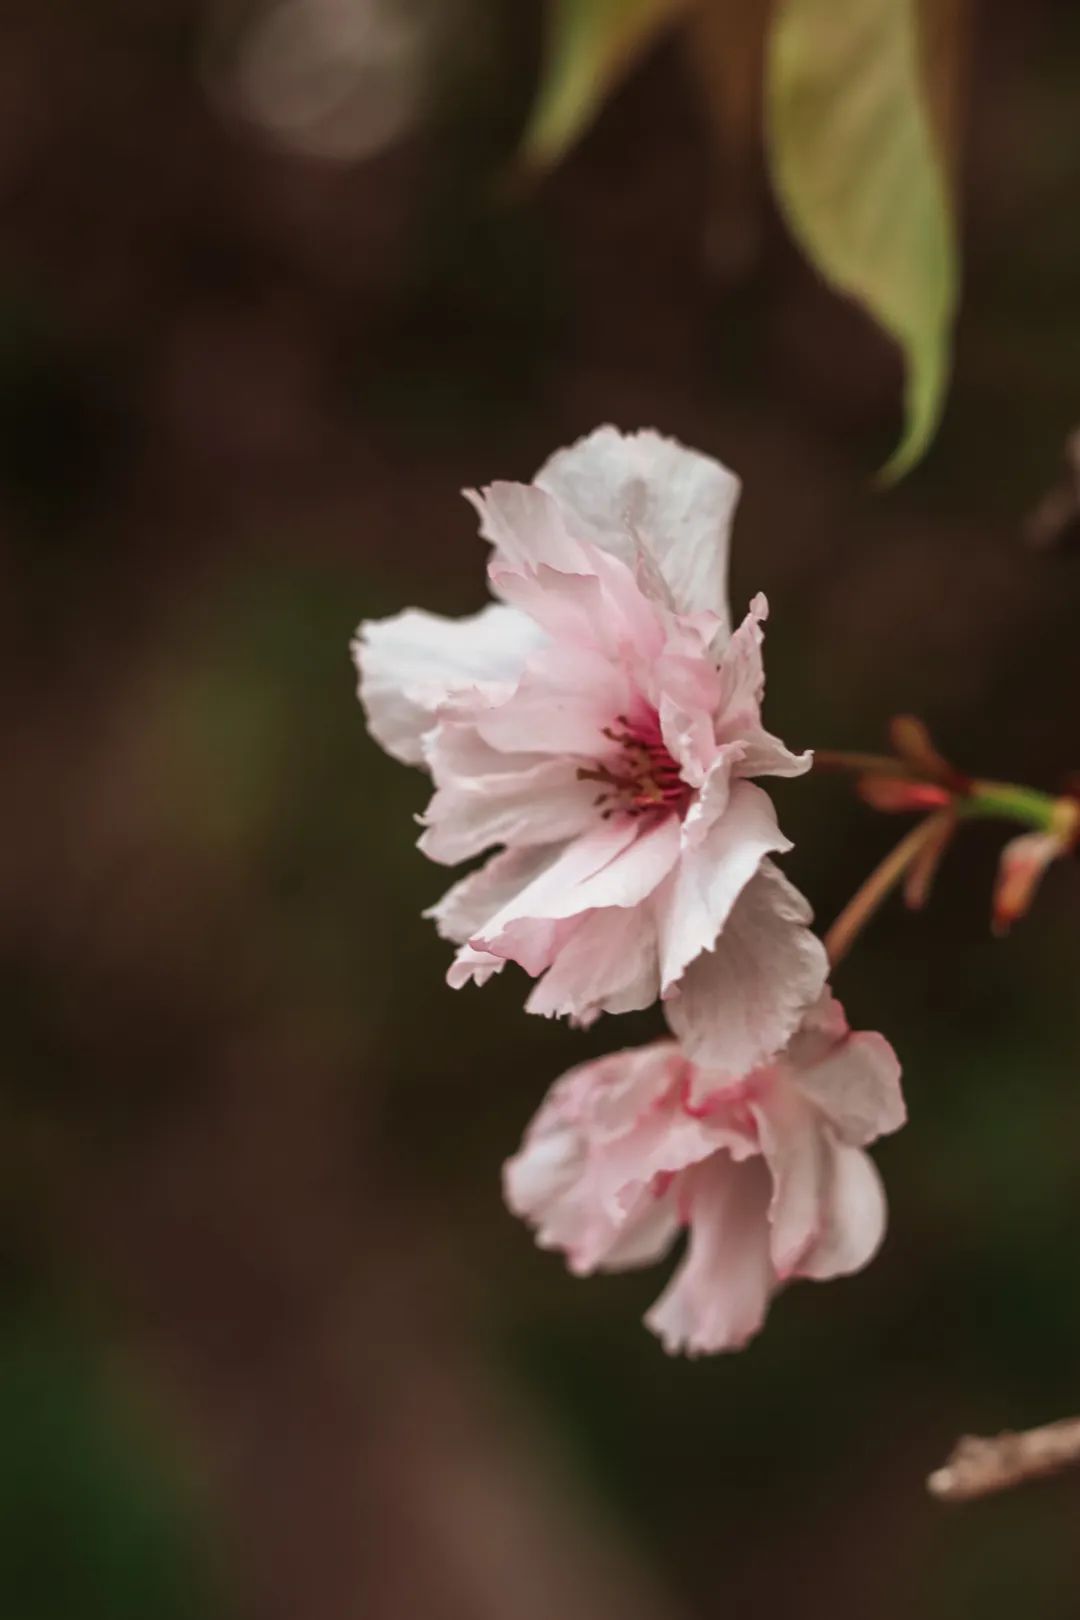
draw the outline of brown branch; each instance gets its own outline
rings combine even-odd
[[[824,942],[830,965],[835,967],[847,953],[854,941],[892,890],[900,881],[927,844],[936,840],[943,820],[952,818],[952,810],[943,810],[926,818],[911,829],[870,875],[824,935]]]
[[[965,1436],[960,1439],[944,1466],[930,1475],[927,1484],[930,1493],[942,1500],[960,1502],[974,1499],[1052,1474],[1080,1463],[1080,1417],[1073,1417],[1022,1432],[1006,1431],[994,1437]]]

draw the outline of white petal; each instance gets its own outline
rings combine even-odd
[[[797,1027],[807,1007],[816,1002],[827,978],[828,966],[823,945],[808,929],[810,907],[770,860],[765,860],[741,893],[712,951],[705,952],[690,964],[664,1008],[669,1023],[690,1057],[706,1068],[735,1076],[745,1075],[769,1061],[784,1046]]]
[[[407,764],[423,763],[422,739],[433,723],[435,711],[451,693],[478,686],[485,689],[504,685],[508,693],[518,680],[528,655],[542,643],[543,635],[527,617],[513,608],[493,603],[472,616],[453,620],[412,608],[387,619],[362,623],[351,646],[359,677],[358,692],[372,734],[387,752]]]
[[[678,864],[655,901],[656,923],[660,938],[661,970],[661,993],[665,995],[697,957],[713,948],[738,899],[768,854],[787,850],[792,846],[778,829],[774,807],[767,794],[752,784],[741,780],[733,786],[723,811],[699,843],[683,848]]]
[[[606,548],[631,566],[641,552],[665,582],[676,608],[682,612],[709,611],[718,615],[725,633],[729,624],[726,585],[730,525],[740,490],[739,480],[719,462],[648,430],[627,435],[605,426],[551,457],[536,476],[536,484],[557,498],[574,533]]]
[[[686,1175],[690,1204],[690,1235],[687,1255],[664,1292],[646,1316],[646,1325],[660,1337],[668,1353],[705,1354],[740,1348],[761,1328],[776,1281],[769,1255],[768,1222],[769,1179],[762,1161],[756,1158],[737,1165],[721,1154]]]

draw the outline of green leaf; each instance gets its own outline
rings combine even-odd
[[[903,349],[906,368],[904,435],[880,477],[891,482],[920,460],[939,422],[949,373],[951,328],[957,297],[957,250],[945,176],[931,127],[921,78],[916,0],[782,0],[771,34],[767,63],[767,136],[774,186],[791,228],[822,275],[838,289],[860,301]]]
[[[596,117],[607,94],[662,31],[684,10],[687,0],[548,0],[544,63],[539,91],[524,139],[523,156],[528,167],[546,169],[556,164]]]

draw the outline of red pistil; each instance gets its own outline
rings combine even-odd
[[[653,811],[683,811],[691,791],[658,732],[650,737],[634,727],[624,715],[616,716],[620,731],[611,726],[603,728],[603,735],[622,749],[621,758],[613,765],[598,764],[593,768],[577,768],[577,779],[599,782],[604,788],[595,801],[597,807],[604,806],[601,819],[607,819],[619,809],[632,816],[640,816]]]

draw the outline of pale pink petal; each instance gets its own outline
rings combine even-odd
[[[519,1152],[505,1163],[503,1171],[504,1199],[512,1213],[539,1226],[548,1218],[552,1210],[571,1194],[579,1179],[585,1164],[586,1152],[584,1140],[572,1126],[555,1120],[545,1120],[540,1115],[530,1128]]]
[[[485,865],[458,882],[424,915],[434,918],[439,935],[461,945],[447,974],[447,982],[453,988],[461,988],[472,981],[481,986],[504,967],[507,958],[476,949],[466,942],[482,930],[489,920],[563,854],[564,844],[507,850],[492,856]]]
[[[812,756],[809,752],[794,755],[780,740],[764,729],[760,718],[765,679],[761,650],[763,638],[762,624],[768,613],[767,599],[760,592],[753,600],[747,615],[733,634],[721,658],[719,673],[721,690],[716,709],[716,738],[719,743],[737,741],[744,745],[740,773],[746,776],[773,775],[787,777],[802,775],[811,768]]]
[[[452,886],[437,903],[426,910],[423,915],[434,919],[440,937],[462,944],[481,931],[491,918],[560,857],[565,845],[550,845],[507,850],[495,854],[483,865]]]
[[[632,567],[639,552],[645,554],[669,589],[679,612],[711,611],[727,626],[726,585],[729,531],[740,488],[738,479],[718,462],[648,430],[627,435],[605,426],[551,457],[536,476],[536,484],[558,500],[574,533],[604,547]]]
[[[742,744],[732,742],[714,750],[712,760],[683,820],[683,845],[687,851],[700,844],[727,809],[742,754]]]
[[[618,1271],[637,1268],[651,1264],[666,1254],[677,1236],[681,1224],[674,1190],[670,1188],[659,1194],[647,1188],[642,1188],[617,1229],[617,1233],[602,1255],[595,1259],[595,1268],[607,1271]],[[580,1265],[571,1267],[579,1273],[594,1266],[584,1267]]]
[[[592,909],[611,906],[629,909],[639,905],[664,878],[678,854],[678,823],[670,816],[645,826],[629,817],[619,816],[598,823],[588,832],[567,845],[561,857],[491,919],[474,943],[502,954],[515,954],[500,943],[513,923],[570,919]]]
[[[495,955],[466,943],[457,951],[446,976],[446,982],[452,989],[460,989],[471,983],[482,986],[503,969],[508,958]]]
[[[606,1149],[610,1143],[633,1129],[641,1115],[655,1111],[681,1079],[686,1066],[676,1042],[666,1040],[613,1052],[574,1067],[551,1086],[535,1119],[536,1129],[552,1122],[572,1122],[586,1132],[591,1142]]]
[[[741,780],[732,787],[724,809],[700,842],[684,849],[677,866],[655,901],[656,925],[660,940],[661,994],[665,996],[693,961],[714,947],[738,899],[768,854],[788,850],[791,843],[779,831],[772,802],[760,788]]]
[[[666,624],[663,648],[649,660],[640,677],[643,690],[656,711],[662,715],[667,710],[707,720],[711,747],[715,750],[714,720],[723,694],[718,671],[707,644],[700,636],[687,634],[684,624],[681,629],[670,621]],[[684,729],[685,721],[676,731]]]
[[[895,1052],[884,1036],[869,1031],[846,1035],[829,1053],[812,1064],[792,1063],[793,1082],[831,1124],[843,1141],[861,1147],[901,1127],[906,1121],[906,1109],[900,1085],[901,1067]]]
[[[740,1348],[761,1328],[776,1281],[769,1255],[767,1212],[770,1192],[768,1174],[760,1158],[737,1164],[719,1154],[705,1165],[687,1173],[682,1196],[689,1200],[689,1238],[687,1254],[661,1297],[646,1315],[646,1325],[660,1337],[668,1353],[705,1354]]]
[[[638,909],[608,908],[587,913],[529,996],[525,1010],[545,1016],[568,1016],[581,1028],[592,1022],[601,1012],[615,1014],[644,1009],[656,1001],[658,980],[656,938],[650,919]]]
[[[563,572],[546,565],[524,572],[511,570],[494,560],[488,572],[495,593],[530,617],[554,639],[565,644],[597,648],[610,658],[632,658],[648,669],[654,667],[663,650],[668,632],[667,620],[643,592],[634,574],[623,562],[592,545],[582,545],[582,561],[577,572]]]
[[[780,1279],[792,1276],[822,1233],[826,1180],[830,1159],[831,1139],[826,1140],[827,1128],[815,1110],[787,1079],[782,1061],[779,1069],[767,1078],[751,1108],[759,1129],[761,1146],[774,1184],[769,1212],[771,1260]]]
[[[409,765],[423,763],[422,739],[433,723],[436,710],[452,692],[471,687],[513,689],[531,652],[540,647],[544,636],[528,618],[513,608],[492,604],[472,616],[450,620],[412,608],[390,618],[362,623],[351,646],[359,677],[358,692],[372,734],[388,753]]]
[[[626,714],[637,696],[627,670],[593,647],[547,647],[531,659],[515,690],[504,703],[476,715],[477,730],[493,748],[518,753],[527,745],[528,751],[574,755],[583,760],[593,760],[610,747],[603,734],[619,714]]]
[[[698,791],[690,805],[686,820],[699,821],[706,812],[700,808],[711,774],[715,773],[720,762],[714,737],[711,712],[701,709],[694,710],[682,706],[665,693],[661,695],[658,711],[660,736],[671,757],[679,767],[682,779]],[[730,748],[720,753],[725,763],[723,797],[726,802],[727,784],[737,750]]]
[[[534,569],[545,565],[564,573],[589,572],[585,553],[579,541],[585,536],[570,534],[560,504],[537,485],[498,481],[480,491],[464,490],[464,495],[480,517],[480,534],[495,547],[498,558],[515,571]]]
[[[818,999],[827,978],[828,965],[823,946],[807,927],[812,915],[806,902],[771,861],[765,860],[741,893],[712,951],[706,951],[692,962],[664,1006],[668,1022],[689,1056],[704,1067],[734,1076],[745,1075],[769,1061],[786,1043],[806,1011]]]
[[[647,1050],[643,1061],[638,1053],[618,1054],[572,1071],[554,1086],[525,1135],[521,1149],[504,1166],[503,1187],[508,1207],[535,1227],[538,1246],[563,1250],[571,1269],[581,1275],[601,1267],[614,1270],[644,1264],[658,1257],[669,1246],[679,1223],[674,1201],[662,1188],[656,1193],[640,1184],[624,1202],[605,1196],[594,1183],[590,1132],[593,1112],[608,1104],[607,1130],[614,1130],[620,1106],[635,1118],[643,1079],[649,1091],[666,1070],[666,1054]]]
[[[595,785],[578,778],[573,760],[532,754],[507,755],[487,745],[473,726],[445,721],[436,725],[425,741],[425,755],[437,788],[424,813],[425,829],[418,846],[431,859],[448,865],[463,861],[496,844],[528,845],[566,840],[596,824]]]
[[[828,1152],[825,1188],[822,1205],[823,1219],[820,1237],[798,1264],[798,1275],[819,1280],[852,1273],[862,1268],[873,1258],[883,1239],[886,1222],[886,1202],[880,1176],[870,1157],[860,1149],[826,1137]]]
[[[678,1098],[667,1098],[640,1112],[634,1124],[606,1142],[591,1168],[593,1195],[618,1208],[641,1187],[673,1182],[683,1197],[683,1173],[718,1156],[740,1162],[760,1153],[754,1121],[742,1112],[719,1109],[706,1113],[687,1109]]]
[[[850,1033],[850,1028],[842,1005],[827,984],[817,1001],[806,1011],[799,1029],[791,1043],[789,1054],[798,1065],[810,1065],[830,1053],[836,1045]]]

